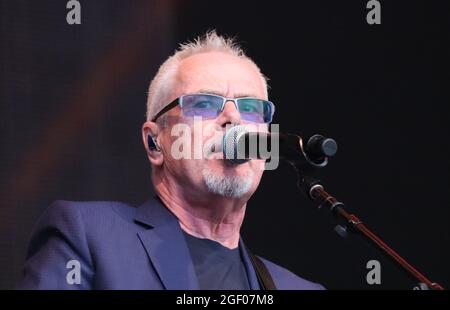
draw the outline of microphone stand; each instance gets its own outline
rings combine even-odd
[[[323,206],[327,206],[333,215],[344,223],[336,226],[335,230],[341,237],[346,237],[349,232],[355,233],[361,235],[370,241],[370,243],[401,267],[411,276],[419,281],[419,285],[418,289],[423,290],[445,290],[442,286],[437,283],[430,280],[415,268],[390,247],[381,239],[376,235],[355,215],[347,211],[343,203],[339,201],[333,196],[326,191],[320,181],[314,176],[317,165],[312,166],[307,163],[303,162],[287,161],[294,166],[297,171],[299,178],[298,187],[310,198],[319,204],[319,209]],[[321,168],[328,162],[326,157],[324,163]]]

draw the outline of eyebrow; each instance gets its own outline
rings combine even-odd
[[[198,91],[198,93],[202,93],[216,95],[224,97],[226,97],[224,93],[220,91],[208,89],[202,89]],[[243,93],[237,93],[236,95],[235,93],[235,98],[242,98],[246,97],[259,98],[253,94]]]

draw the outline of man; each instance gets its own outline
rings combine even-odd
[[[152,180],[157,196],[137,208],[117,202],[78,202],[58,201],[49,208],[41,219],[33,236],[19,288],[28,289],[301,289],[323,289],[320,285],[302,279],[281,267],[252,255],[240,238],[240,229],[244,218],[247,202],[258,187],[263,171],[262,160],[251,160],[239,165],[230,164],[222,159],[214,147],[206,148],[206,152],[216,156],[182,157],[177,152],[189,155],[198,151],[199,146],[211,146],[212,137],[222,136],[230,125],[261,125],[264,131],[272,120],[274,106],[268,99],[266,80],[255,63],[231,40],[219,36],[213,31],[192,43],[185,44],[162,65],[150,85],[147,106],[147,119],[142,128],[143,140],[152,169]],[[182,125],[188,130],[184,137],[182,149],[173,148],[180,136],[173,134],[175,128]],[[202,123],[200,129],[195,123],[199,118]],[[200,143],[195,142],[195,137],[200,137]]]

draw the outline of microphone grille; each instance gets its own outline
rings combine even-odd
[[[239,156],[238,147],[238,141],[243,134],[247,133],[246,127],[242,125],[238,125],[232,127],[225,132],[223,139],[223,151],[224,159],[228,160],[235,164],[241,164],[246,162],[250,159],[247,159],[243,156]]]

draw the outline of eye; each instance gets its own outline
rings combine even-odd
[[[204,101],[199,101],[194,104],[193,107],[195,108],[202,109],[206,109],[214,107],[214,105],[211,101],[203,100]]]
[[[258,110],[255,104],[253,104],[255,103],[245,102],[241,105],[240,110],[241,108],[241,112],[250,113],[258,113]]]

